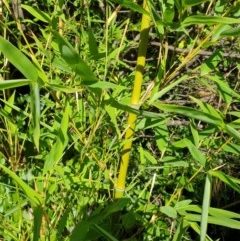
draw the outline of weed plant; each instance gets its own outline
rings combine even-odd
[[[85,0],[67,1],[61,0],[29,1],[13,1],[1,1],[0,22],[1,26],[0,49],[1,59],[0,92],[0,240],[50,240],[78,241],[97,240],[167,240],[179,241],[184,240],[234,240],[240,228],[239,202],[240,192],[239,166],[240,114],[239,76],[240,70],[239,36],[240,32],[240,1],[212,0],[145,0],[144,4],[126,0]],[[142,68],[140,72],[142,80],[138,80],[139,64]],[[128,159],[123,158],[128,153]]]

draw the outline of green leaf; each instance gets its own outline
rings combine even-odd
[[[30,81],[37,81],[38,79],[38,71],[36,67],[31,62],[21,51],[14,46],[8,41],[4,39],[4,38],[0,36],[0,50],[11,63]]]
[[[213,0],[183,0],[182,2],[183,6],[188,7],[200,4],[206,2],[211,1]]]
[[[223,146],[223,150],[226,152],[232,153],[238,155],[240,155],[240,150],[239,145],[233,143],[229,143]]]
[[[212,16],[198,15],[193,15],[195,16],[191,16],[184,19],[182,23],[183,26],[186,26],[200,24],[210,25],[219,24],[238,24],[240,23],[240,19],[227,17]]]
[[[233,189],[237,192],[240,193],[240,185],[237,184],[235,180],[231,176],[227,175],[220,171],[216,171],[210,170],[209,173],[211,175],[218,178],[223,182]]]
[[[212,178],[210,174],[208,173],[207,172],[205,183],[204,192],[202,208],[201,226],[200,237],[200,241],[205,241],[207,231],[208,221],[209,209],[211,197],[211,188]]]
[[[21,7],[27,11],[33,16],[37,19],[35,20],[39,20],[46,23],[50,23],[51,19],[50,17],[47,13],[42,11],[38,9],[36,9],[28,5],[22,4],[21,3]]]
[[[43,209],[42,207],[38,206],[36,207],[35,207],[33,211],[34,211],[34,220],[33,237],[33,241],[38,241],[40,237],[40,234],[42,225]]]
[[[167,126],[167,120],[163,120],[165,121],[159,121],[157,126],[154,128],[155,140],[158,148],[161,152],[165,151],[168,145],[169,139],[169,134]]]
[[[102,228],[102,227],[95,223],[92,224],[95,229],[95,230],[99,231],[99,233],[103,235],[106,239],[106,240],[113,241],[117,241],[119,240],[114,237],[108,232]]]
[[[232,127],[231,125],[227,124],[226,123],[225,130],[230,136],[231,136],[235,138],[235,139],[239,141],[240,139],[240,132]]]
[[[96,40],[91,28],[88,29],[88,34],[89,48],[90,56],[91,58],[96,60],[98,55],[98,49]]]
[[[151,164],[156,165],[158,163],[156,159],[155,159],[153,155],[150,155],[152,154],[148,151],[143,149],[143,152],[144,156]]]
[[[0,90],[3,90],[8,89],[15,88],[23,86],[29,85],[32,81],[24,79],[17,79],[19,80],[14,80],[0,81]]]
[[[235,96],[238,98],[240,98],[240,95],[231,88],[228,83],[222,76],[216,75],[208,75],[207,78],[208,78],[215,82],[217,89],[220,95],[224,101],[225,102],[229,104],[232,100],[232,97]]]
[[[53,30],[53,34],[56,39],[56,41],[58,45],[61,56],[64,60],[71,68],[76,74],[79,77],[84,81],[85,81],[91,84],[98,81],[98,80],[89,67],[80,57],[79,55],[72,45],[57,32]]]
[[[38,151],[39,149],[40,129],[40,92],[38,83],[31,83],[30,87],[31,91],[31,103],[32,119],[33,133],[33,137],[34,143]]]
[[[116,200],[107,207],[104,212],[104,216],[106,217],[113,213],[115,213],[121,210],[125,207],[126,207],[130,200],[127,198],[120,198],[122,199],[118,199]]]
[[[172,218],[176,219],[177,217],[177,212],[173,207],[169,206],[162,206],[161,208],[160,206],[160,211],[169,217]]]
[[[206,159],[202,152],[194,145],[189,141],[188,144],[188,146],[187,146],[193,158],[197,161],[203,166],[205,166],[206,162]]]
[[[183,236],[188,228],[189,227],[189,223],[185,220],[184,219],[177,225],[177,229],[173,237],[172,241],[181,241],[183,240]]]
[[[217,117],[207,113],[202,112],[190,107],[180,106],[178,105],[164,104],[157,102],[153,102],[152,105],[163,111],[171,112],[183,115],[184,116],[195,119],[200,120],[207,123],[212,124],[219,127],[224,127],[224,123],[223,120]]]
[[[93,224],[91,222],[87,222],[81,221],[83,222],[79,222],[74,228],[74,229],[71,234],[70,237],[69,241],[86,241],[86,237],[90,229],[90,228]]]
[[[190,96],[190,100],[191,98],[201,109],[204,113],[214,116],[215,118],[221,120],[222,124],[223,122],[223,120],[221,116],[217,110],[207,103],[204,102],[199,99],[195,98],[192,96]]]
[[[221,218],[213,216],[209,216],[208,219],[208,223],[222,226],[235,229],[240,229],[240,221],[239,221],[232,219],[221,217]],[[200,222],[201,220],[201,215],[195,214],[187,214],[185,217],[185,219],[189,221],[193,221]]]
[[[140,13],[149,15],[149,13],[140,6],[132,1],[133,0],[111,0],[111,2],[114,2],[119,4],[123,6],[132,10]]]
[[[160,99],[163,95],[167,93],[183,81],[189,79],[189,76],[187,75],[183,75],[182,77],[172,83],[171,83],[164,88],[159,91],[160,92],[154,93],[154,94],[150,100],[150,104],[152,104],[155,100]]]
[[[237,28],[233,28],[223,31],[220,35],[220,36],[225,37],[236,37],[240,36],[240,27],[235,27]]]
[[[18,176],[8,168],[1,164],[0,163],[0,168],[6,173],[22,188],[25,193],[26,196],[32,201],[33,207],[39,206],[43,203],[43,199],[42,199],[41,195],[40,195],[33,189],[29,186]]]
[[[45,174],[49,171],[53,171],[54,167],[61,159],[64,153],[64,151],[68,143],[68,135],[67,133],[69,125],[69,118],[71,110],[71,109],[68,103],[67,102],[62,118],[61,125],[58,131],[58,134],[57,139],[45,161],[44,167],[43,170],[43,174]]]

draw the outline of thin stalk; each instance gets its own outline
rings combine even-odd
[[[149,15],[144,14],[142,15],[141,28],[140,39],[138,53],[137,63],[134,83],[133,92],[132,90],[131,106],[134,108],[139,109],[140,103],[141,90],[143,78],[143,73],[145,64],[147,47],[149,34],[150,24],[151,20]],[[132,147],[132,142],[135,131],[135,129],[137,118],[137,114],[129,113],[127,124],[127,128],[125,136],[126,143],[123,147],[120,165],[119,173],[115,189],[115,199],[122,198],[125,190],[125,185],[130,156],[130,154]],[[149,12],[149,8],[146,0],[144,0],[143,5],[144,9]]]

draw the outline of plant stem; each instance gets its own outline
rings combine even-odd
[[[151,20],[149,15],[143,13],[142,17],[141,26],[140,41],[139,45],[137,63],[135,76],[134,85],[132,93],[131,103],[131,107],[139,109],[140,105],[141,87],[142,87],[143,73],[145,64],[147,47],[149,34],[150,24]],[[127,128],[125,138],[126,143],[123,147],[120,166],[118,180],[117,178],[117,183],[115,189],[115,199],[122,198],[125,190],[125,185],[130,156],[130,154],[132,147],[132,142],[135,131],[136,122],[137,118],[137,114],[129,113],[127,124]],[[143,5],[144,9],[149,12],[149,8],[146,0],[144,0]]]

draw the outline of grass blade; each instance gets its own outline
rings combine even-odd
[[[36,68],[26,56],[18,49],[14,46],[8,41],[4,39],[4,38],[0,36],[0,50],[11,63],[28,79],[31,81],[37,81],[38,77],[38,72]]]
[[[201,241],[205,241],[207,231],[208,221],[209,208],[210,204],[211,196],[211,186],[212,178],[210,174],[208,173],[207,172],[205,183],[204,193],[202,209],[201,223],[200,240]]]

